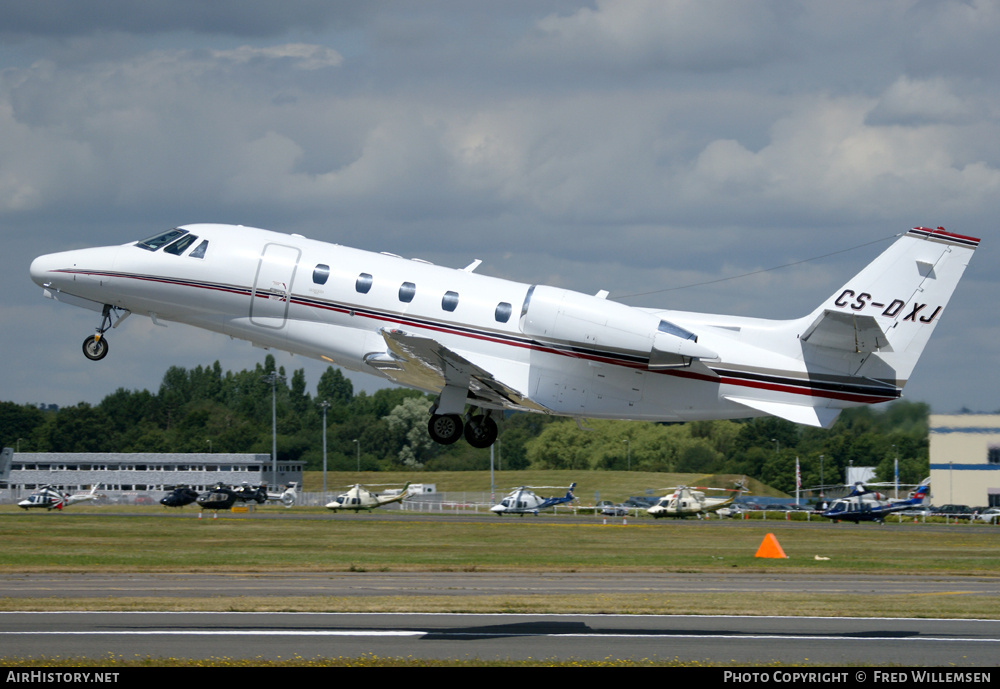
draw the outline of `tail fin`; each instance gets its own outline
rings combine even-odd
[[[909,231],[834,294],[806,319],[809,324],[800,335],[807,361],[828,362],[832,359],[848,360],[852,375],[866,377],[900,388],[905,384],[979,243],[979,239],[947,232],[943,228],[931,229],[917,227]]]
[[[918,486],[910,495],[910,499],[915,501],[918,503],[922,502],[929,494],[930,484],[925,482]]]

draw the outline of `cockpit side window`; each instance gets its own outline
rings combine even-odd
[[[194,258],[204,258],[209,244],[208,240],[204,240],[194,249],[193,249],[189,255],[189,257]]]
[[[169,245],[164,250],[164,252],[176,255],[180,255],[198,239],[198,237],[194,235],[189,234]]]
[[[186,230],[176,228],[166,232],[162,233],[136,243],[136,246],[151,251],[155,251],[163,246],[188,233]]]

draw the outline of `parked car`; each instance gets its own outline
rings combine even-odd
[[[980,512],[974,516],[974,519],[993,524],[1000,521],[1000,507],[990,507]]]
[[[952,517],[960,519],[971,519],[973,515],[973,511],[968,505],[951,504],[947,504],[933,509],[933,514],[940,516]]]

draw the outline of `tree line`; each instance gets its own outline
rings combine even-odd
[[[489,467],[489,450],[475,450],[462,441],[447,447],[431,442],[426,431],[432,396],[398,387],[358,393],[338,368],[327,367],[310,395],[303,368],[288,376],[270,354],[252,370],[222,372],[220,364],[190,369],[171,367],[165,373],[158,391],[119,389],[95,405],[83,403],[58,409],[0,401],[0,444],[29,452],[211,452],[270,454],[272,439],[272,373],[279,460],[301,461],[309,471],[322,467],[322,428],[325,408],[329,470],[481,470]],[[498,469],[576,469],[745,474],[786,492],[794,491],[795,461],[799,458],[803,486],[844,483],[848,466],[876,466],[878,480],[892,480],[897,459],[901,483],[916,483],[928,475],[928,405],[900,400],[879,410],[867,406],[844,411],[831,430],[800,426],[778,418],[664,423],[595,420],[579,424],[572,420],[527,413],[507,413],[500,422],[501,433],[494,449]]]

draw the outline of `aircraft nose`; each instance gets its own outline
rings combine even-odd
[[[37,285],[45,287],[45,283],[52,281],[53,274],[60,262],[57,258],[62,254],[48,254],[37,257],[33,260],[29,269],[31,278]]]
[[[106,285],[112,278],[111,272],[114,267],[120,247],[95,247],[42,255],[33,260],[29,269],[32,280],[41,287],[53,287],[57,289],[69,288],[72,284]]]

